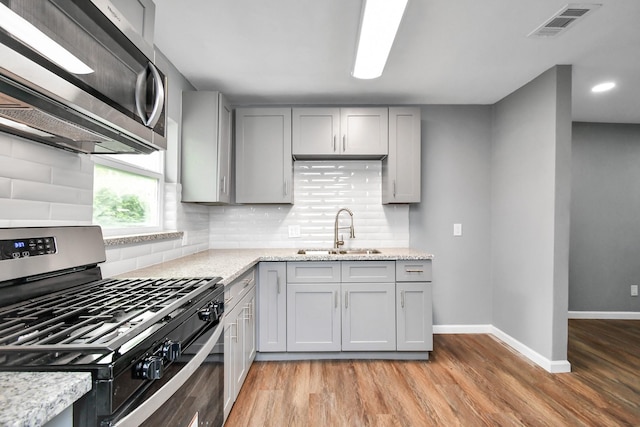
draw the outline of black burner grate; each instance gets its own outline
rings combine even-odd
[[[0,309],[0,351],[82,351],[107,352],[115,350],[131,339],[141,334],[161,320],[177,315],[180,310],[190,305],[199,295],[215,286],[216,278],[181,278],[177,279],[106,279],[28,300]]]

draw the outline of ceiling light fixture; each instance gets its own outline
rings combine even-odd
[[[353,77],[360,79],[373,79],[381,76],[406,7],[408,0],[364,0],[356,58],[354,68],[352,73]]]
[[[0,3],[0,27],[56,64],[73,74],[89,74],[95,71],[63,47],[23,18],[14,12],[2,3]]]
[[[608,91],[614,88],[617,85],[613,82],[606,82],[595,85],[591,90],[591,91],[595,93],[599,93]]]

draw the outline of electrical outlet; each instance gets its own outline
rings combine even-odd
[[[453,235],[457,237],[463,236],[462,235],[462,224],[458,223],[454,223],[453,226]]]
[[[300,236],[300,226],[298,225],[289,225],[288,228],[288,232],[289,238],[299,238]]]
[[[638,296],[638,285],[631,285],[630,288],[631,296]]]

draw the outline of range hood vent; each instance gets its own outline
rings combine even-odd
[[[544,38],[557,36],[575,25],[577,21],[582,19],[593,11],[601,6],[601,4],[577,4],[568,4],[528,35],[528,37],[544,37]]]

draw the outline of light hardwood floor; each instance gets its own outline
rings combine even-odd
[[[640,426],[640,321],[596,320],[570,320],[568,358],[572,365],[572,373],[552,375],[530,362],[490,335],[434,335],[434,352],[430,361],[338,361],[254,362],[225,426],[562,426]]]

